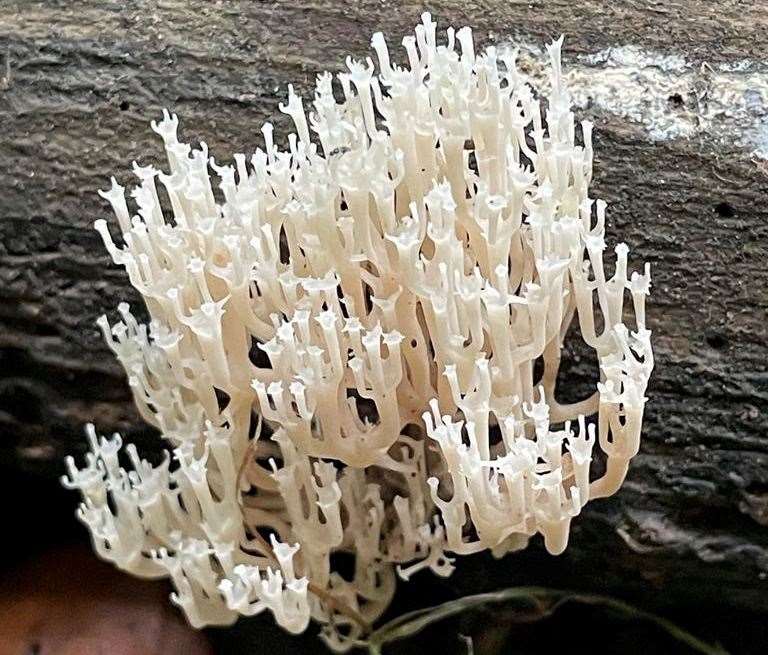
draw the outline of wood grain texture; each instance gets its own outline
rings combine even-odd
[[[269,119],[285,135],[289,123],[276,109],[289,81],[306,94],[319,71],[340,69],[347,54],[366,56],[371,33],[382,30],[392,46],[411,30],[427,7],[442,25],[472,25],[479,43],[520,39],[538,45],[561,33],[567,34],[565,60],[617,45],[632,44],[712,65],[761,58],[768,28],[768,3],[735,0],[487,2],[208,2],[204,0],[52,2],[0,2],[0,308],[0,456],[4,467],[57,474],[63,454],[82,450],[82,423],[93,419],[102,431],[118,430],[150,447],[155,441],[131,406],[125,380],[96,331],[94,319],[124,299],[138,304],[122,270],[112,266],[91,223],[109,212],[95,192],[113,174],[126,185],[132,160],[158,162],[162,146],[147,125],[166,106],[179,113],[184,137],[206,141],[217,160],[259,145],[261,123]],[[523,582],[601,590],[680,617],[713,638],[742,640],[745,652],[758,652],[768,614],[768,199],[766,169],[745,151],[716,144],[706,136],[652,143],[639,125],[593,110],[585,112],[596,124],[594,194],[609,201],[609,236],[629,243],[633,262],[651,261],[654,277],[649,319],[657,356],[641,452],[620,495],[590,505],[578,522],[566,555],[552,560],[538,546],[494,564],[483,558],[469,558],[442,593],[449,595]],[[590,363],[576,348],[567,353],[564,373],[583,385],[592,377]],[[743,626],[713,625],[712,616],[742,616]]]

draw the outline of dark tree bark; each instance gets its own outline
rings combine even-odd
[[[116,430],[152,448],[157,442],[133,410],[124,377],[98,335],[93,321],[124,299],[139,305],[123,271],[112,266],[91,223],[110,213],[96,193],[113,173],[122,184],[130,182],[130,161],[158,162],[162,146],[147,124],[166,106],[181,115],[183,136],[207,142],[217,159],[256,148],[265,119],[286,135],[288,122],[276,109],[290,81],[306,94],[319,71],[340,69],[347,54],[366,56],[371,33],[382,30],[393,47],[418,21],[422,6],[412,2],[209,2],[198,0],[158,2],[0,2],[0,334],[0,456],[5,471],[27,471],[51,479],[59,472],[63,455],[83,451],[82,424],[93,420],[103,432]],[[735,652],[758,652],[768,618],[768,266],[768,170],[737,137],[746,128],[734,124],[733,146],[724,135],[702,129],[695,136],[653,141],[643,125],[593,106],[581,112],[596,122],[594,195],[609,201],[609,237],[629,243],[632,261],[653,263],[653,288],[649,311],[657,362],[650,389],[642,449],[621,492],[612,499],[591,503],[576,524],[567,553],[554,560],[538,545],[493,564],[485,558],[467,558],[446,587],[421,579],[414,584],[446,597],[519,582],[603,591],[677,617],[711,638],[725,640]],[[471,25],[480,44],[512,40],[541,44],[565,32],[565,61],[623,44],[685,57],[695,70],[735,67],[751,59],[760,76],[768,18],[766,2],[724,0],[536,2],[443,0],[429,4],[440,25]],[[593,372],[576,347],[566,354],[565,373],[577,380],[591,380]],[[702,99],[671,94],[668,102],[697,121]],[[755,116],[768,104],[765,90]],[[419,605],[432,600],[419,590]],[[735,624],[719,617],[739,617]]]

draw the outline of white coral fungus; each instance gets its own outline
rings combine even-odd
[[[99,439],[90,426],[91,453],[80,471],[70,459],[68,484],[84,496],[79,516],[90,529],[99,555],[140,576],[169,576],[177,589],[172,597],[194,626],[225,623],[269,609],[282,627],[297,634],[314,618],[331,648],[342,651],[360,639],[391,601],[397,571],[404,580],[425,567],[444,577],[454,571],[454,556],[491,549],[495,555],[522,548],[538,532],[554,555],[565,549],[571,520],[589,500],[616,492],[638,450],[646,386],[653,363],[644,307],[650,273],[627,275],[627,246],[618,244],[613,277],[607,278],[603,262],[605,203],[587,195],[592,172],[591,124],[576,128],[561,70],[559,40],[550,45],[550,94],[543,103],[515,66],[515,52],[491,48],[476,56],[470,28],[447,29],[447,41],[438,45],[435,24],[426,13],[414,36],[404,38],[409,67],[392,65],[382,34],[372,37],[379,65],[348,60],[349,73],[319,75],[309,118],[293,88],[281,109],[296,123],[286,152],[274,145],[272,125],[262,127],[266,147],[223,167],[216,164],[203,143],[198,150],[178,141],[176,115],[151,126],[163,138],[171,172],[133,165],[140,182],[130,193],[139,213],[132,217],[119,184],[102,193],[116,212],[124,245],[116,246],[103,220],[95,222],[108,250],[143,296],[151,321],[140,325],[123,302],[117,325],[98,320],[108,343],[125,369],[141,415],[161,432],[173,453],[154,466],[127,446],[128,469],[119,463],[120,438]],[[599,359],[600,381],[593,396],[574,404],[558,404],[555,392],[563,338],[577,315],[581,336]],[[589,476],[596,437],[605,456],[604,474]],[[350,572],[334,571],[335,553],[354,557]],[[623,324],[626,296],[634,309],[634,333]]]

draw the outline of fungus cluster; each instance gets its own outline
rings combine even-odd
[[[454,556],[490,549],[496,556],[522,548],[539,532],[553,555],[565,549],[571,521],[589,500],[616,492],[639,445],[646,386],[653,364],[644,306],[650,283],[649,268],[627,275],[627,246],[618,244],[611,278],[604,268],[605,203],[587,195],[592,172],[591,124],[576,126],[560,65],[561,40],[551,44],[548,95],[540,96],[515,66],[515,51],[492,48],[475,55],[470,28],[450,29],[439,44],[435,24],[426,13],[414,36],[404,38],[408,67],[394,66],[381,33],[371,40],[379,65],[347,59],[348,73],[319,75],[309,114],[291,87],[283,111],[296,124],[285,151],[274,144],[272,125],[262,127],[265,145],[249,159],[238,153],[232,165],[217,165],[203,142],[197,150],[178,140],[176,115],[151,125],[164,142],[170,171],[133,165],[139,183],[129,192],[135,215],[116,181],[102,195],[113,207],[123,237],[116,244],[104,220],[95,222],[112,257],[144,298],[150,321],[141,325],[123,302],[118,323],[98,320],[107,342],[125,370],[139,411],[171,447],[162,462],[150,464],[131,446],[88,429],[91,450],[82,469],[69,458],[66,485],[83,493],[78,517],[90,528],[97,553],[133,575],[171,578],[174,599],[194,626],[221,624],[268,609],[283,628],[297,634],[314,618],[329,646],[341,652],[359,640],[390,603],[397,575],[405,579],[425,568],[445,577],[454,570]],[[556,400],[562,342],[574,321],[599,362],[599,381],[592,396],[572,405]],[[597,448],[604,454],[601,475],[589,472]],[[343,571],[334,569],[340,552],[353,563]]]

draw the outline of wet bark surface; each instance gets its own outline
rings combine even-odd
[[[151,448],[157,443],[132,407],[125,378],[100,339],[93,321],[123,300],[139,305],[123,271],[112,265],[91,223],[109,212],[96,193],[113,173],[122,184],[130,183],[130,161],[159,163],[162,145],[147,125],[166,106],[178,113],[185,138],[205,141],[218,161],[258,146],[260,124],[269,119],[284,136],[288,118],[276,111],[290,81],[306,96],[318,71],[341,69],[345,55],[366,56],[371,33],[382,30],[392,46],[413,29],[424,6],[409,2],[209,2],[198,0],[155,2],[0,2],[0,343],[0,461],[12,477],[46,485],[60,472],[63,455],[83,450],[82,424],[92,420],[102,432],[117,431]],[[652,262],[653,288],[649,312],[657,363],[650,387],[642,449],[620,494],[591,504],[576,523],[568,552],[559,558],[547,557],[540,544],[500,562],[468,557],[448,583],[420,577],[398,596],[397,609],[509,584],[532,583],[606,592],[674,617],[735,652],[762,652],[768,616],[768,210],[768,168],[745,150],[716,143],[706,136],[654,142],[636,122],[589,109],[582,113],[596,122],[594,195],[609,201],[609,238],[628,242],[633,263]],[[566,32],[565,59],[628,43],[712,65],[762,58],[768,5],[757,2],[679,0],[675,2],[442,2],[428,5],[441,25],[472,25],[478,44],[514,40],[540,44]],[[592,363],[575,345],[566,351],[562,377],[583,388],[594,375]],[[48,506],[30,501],[31,512]]]

